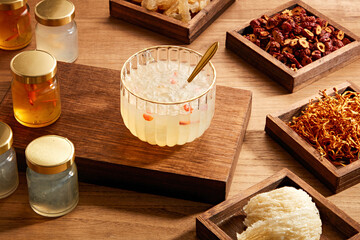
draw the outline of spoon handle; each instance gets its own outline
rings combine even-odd
[[[187,80],[189,84],[192,81],[196,76],[206,65],[214,55],[216,52],[219,46],[219,42],[214,42],[216,43],[213,43],[200,60]]]

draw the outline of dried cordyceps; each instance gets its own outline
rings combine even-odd
[[[328,96],[325,91],[320,91],[321,98],[316,101],[311,100],[307,107],[300,116],[293,118],[289,125],[293,130],[319,151],[322,156],[330,160],[335,165],[340,165],[344,166],[359,159],[360,149],[360,93],[350,91],[346,91],[340,95],[335,88],[335,96]]]
[[[263,49],[277,59],[282,62],[295,71],[312,62],[317,60],[342,47],[352,42],[345,36],[344,32],[329,25],[327,21],[308,14],[304,8],[297,6],[291,10],[287,9],[270,17],[265,15],[258,19],[255,19],[250,22],[252,33],[246,34],[245,37],[255,44]],[[275,46],[274,41],[281,45],[278,47],[270,47]]]

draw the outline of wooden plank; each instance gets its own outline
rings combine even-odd
[[[87,182],[111,186],[121,187],[213,203],[222,201],[226,198],[240,151],[251,110],[251,92],[244,90],[220,86],[217,87],[216,110],[211,126],[201,137],[193,142],[182,146],[168,147],[157,147],[141,141],[134,137],[125,126],[120,116],[119,87],[120,75],[119,71],[74,64],[59,63],[59,76],[61,84],[62,114],[59,120],[48,127],[37,129],[27,128],[17,123],[12,114],[12,107],[11,94],[7,95],[0,107],[0,120],[6,122],[12,127],[14,134],[14,144],[20,160],[19,167],[24,170],[24,150],[28,143],[37,137],[48,134],[56,134],[67,137],[74,143],[76,150],[76,161],[78,166],[80,179]]]
[[[357,239],[360,234],[360,225],[323,196],[304,181],[286,168],[248,189],[219,204],[197,217],[196,224],[197,236],[202,240],[225,240],[236,239],[236,233],[240,233],[246,228],[242,223],[245,217],[245,215],[242,210],[249,200],[255,195],[285,186],[290,186],[302,189],[309,194],[319,211],[322,222],[322,233],[320,239],[324,240],[341,239]]]
[[[150,11],[126,0],[110,0],[110,14],[111,16],[146,28],[164,35],[178,40],[186,44],[190,44],[192,42],[232,4],[236,0],[213,0],[193,18],[187,23],[159,13]]]
[[[308,143],[286,124],[291,120],[293,116],[299,116],[301,112],[308,104],[310,100],[320,96],[318,95],[314,95],[295,104],[288,109],[280,113],[270,114],[266,118],[266,122],[265,131],[277,141],[297,159],[309,170],[321,180],[322,180],[325,185],[334,192],[340,192],[360,182],[360,161],[356,161],[344,167],[336,167],[328,160],[320,156],[320,153],[312,146]],[[343,93],[346,90],[358,91],[359,87],[352,83],[346,82],[335,87],[339,93]],[[327,91],[327,95],[334,95],[334,91],[332,88]]]
[[[341,48],[322,58],[307,65],[295,72],[263,50],[241,35],[246,32],[250,25],[248,24],[227,33],[226,38],[226,47],[228,48],[244,59],[249,63],[266,74],[272,79],[280,84],[290,92],[294,92],[331,73],[359,58],[360,48],[359,37],[331,19],[320,13],[320,12],[299,0],[295,0],[280,6],[273,10],[264,14],[270,16],[282,11],[285,9],[291,9],[298,5],[306,9],[309,13],[326,20],[335,27],[344,31],[345,35],[353,41],[349,44]]]

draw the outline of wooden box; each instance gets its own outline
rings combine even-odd
[[[25,170],[24,149],[32,140],[43,135],[54,134],[66,137],[74,143],[79,176],[79,180],[86,182],[102,185],[118,187],[210,203],[218,203],[225,200],[229,190],[250,116],[251,110],[252,95],[250,91],[221,86],[216,86],[216,110],[210,126],[201,137],[192,142],[181,146],[167,147],[154,146],[140,140],[131,134],[122,121],[120,110],[120,71],[75,64],[58,63],[58,75],[61,87],[62,115],[53,125],[41,128],[28,128],[19,124],[13,116],[11,91],[9,90],[0,105],[0,120],[10,125],[14,133],[14,146],[17,152],[19,169]]]
[[[293,116],[298,116],[301,112],[308,104],[310,99],[315,99],[315,97],[319,97],[319,95],[315,95],[310,98],[297,103],[284,112],[267,115],[266,122],[265,131],[276,140],[307,168],[309,170],[321,180],[331,190],[337,193],[360,182],[360,160],[354,162],[346,166],[337,167],[328,160],[320,156],[318,150],[313,147],[308,143],[286,124],[291,120]],[[360,91],[359,87],[353,84],[346,82],[336,87],[339,93],[342,93],[346,90],[350,90],[358,92]],[[326,94],[334,95],[334,89],[329,89]]]
[[[193,41],[232,4],[236,0],[213,0],[203,9],[199,12],[187,23],[181,21],[157,12],[153,12],[146,9],[127,0],[110,0],[110,14],[111,16],[140,26],[178,40],[183,43],[189,44]]]
[[[309,194],[319,211],[322,222],[322,231],[321,240],[347,239],[352,240],[360,239],[360,225],[351,218],[309,185],[293,173],[286,168],[276,174],[231,198],[219,204],[197,217],[196,222],[196,228],[197,236],[202,240],[236,240],[236,233],[241,233],[245,228],[243,222],[246,217],[242,209],[248,202],[250,198],[260,193],[267,192],[285,186],[291,186],[303,190]]]
[[[233,51],[252,65],[269,76],[272,79],[280,84],[290,92],[294,92],[300,89],[330,73],[355,60],[359,54],[360,46],[359,37],[348,30],[322,14],[310,6],[299,0],[291,1],[265,14],[271,16],[286,9],[292,9],[297,6],[300,6],[307,10],[311,14],[326,20],[333,26],[338,29],[344,31],[346,37],[353,41],[352,42],[322,58],[311,63],[296,71],[292,70],[287,66],[244,37],[243,34],[248,34],[251,28],[249,24],[250,20],[244,25],[232,31],[226,33],[226,47]],[[261,17],[256,15],[253,19]]]

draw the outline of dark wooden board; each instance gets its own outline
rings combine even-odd
[[[315,97],[319,97],[319,95],[315,95],[310,98],[305,99],[295,104],[288,109],[280,113],[270,114],[266,116],[266,122],[265,131],[276,140],[307,168],[309,170],[314,174],[331,190],[336,193],[346,189],[360,182],[360,161],[356,161],[346,166],[335,167],[331,162],[326,159],[321,157],[318,151],[308,143],[286,124],[287,122],[291,121],[292,116],[298,116],[303,109],[308,105],[310,99],[315,99]],[[346,90],[350,90],[360,92],[360,88],[352,83],[346,82],[335,87],[339,93],[343,93]],[[329,88],[327,94],[331,95],[335,94],[333,88]]]
[[[358,59],[360,51],[360,38],[353,33],[300,0],[294,0],[280,6],[273,10],[264,14],[270,16],[287,9],[291,9],[298,5],[302,7],[312,14],[328,21],[330,25],[334,26],[335,28],[343,30],[345,34],[354,41],[322,58],[307,65],[295,72],[259,47],[245,38],[242,34],[249,26],[250,20],[244,25],[232,31],[227,32],[226,39],[226,47],[233,51],[238,55],[243,58],[249,63],[266,74],[272,79],[280,84],[290,92],[294,92],[325,76]],[[261,17],[256,15],[253,19]]]
[[[150,11],[126,0],[109,0],[110,10],[110,14],[111,16],[146,28],[164,35],[178,40],[183,43],[188,44],[192,42],[233,3],[236,1],[234,0],[213,0],[203,9],[199,12],[187,24],[181,21],[160,13]]]
[[[321,240],[342,240],[347,239],[351,240],[360,239],[360,225],[309,185],[286,168],[272,176],[227,200],[219,204],[197,217],[196,222],[196,228],[197,236],[202,240],[227,240],[236,239],[236,233],[241,233],[245,228],[243,222],[246,217],[242,210],[244,206],[248,203],[249,199],[260,193],[267,192],[285,186],[291,186],[298,189],[302,189],[309,194],[319,211],[322,222],[322,229]]]
[[[0,106],[0,120],[6,122],[12,127],[14,134],[14,145],[17,151],[20,170],[25,170],[24,150],[28,143],[40,136],[48,134],[57,134],[68,138],[74,143],[76,151],[76,162],[78,166],[80,180],[91,183],[126,188],[212,203],[218,203],[226,198],[237,162],[251,110],[252,95],[250,91],[220,86],[217,86],[216,109],[214,117],[210,126],[203,136],[191,143],[170,148],[154,146],[144,142],[133,136],[123,123],[120,112],[120,71],[75,64],[59,63],[58,74],[61,86],[62,114],[58,121],[47,127],[36,129],[28,128],[18,124],[13,115],[11,95],[9,90]]]

